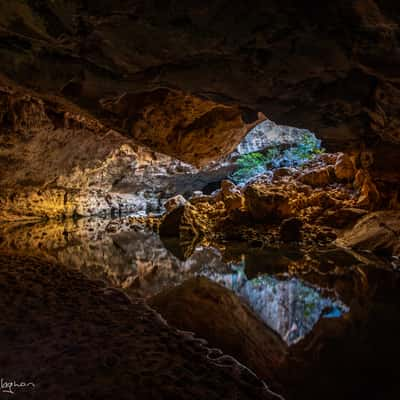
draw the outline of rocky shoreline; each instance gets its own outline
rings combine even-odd
[[[167,243],[172,237],[179,238],[180,245],[186,248],[186,256],[190,255],[196,244],[212,245],[222,248],[228,243],[234,241],[243,241],[254,247],[278,247],[290,242],[304,248],[323,247],[337,240],[343,245],[363,250],[383,251],[388,255],[398,256],[400,247],[398,239],[399,223],[399,203],[393,200],[389,193],[380,191],[371,179],[365,154],[352,157],[340,154],[320,154],[298,168],[279,168],[250,180],[246,185],[236,185],[229,181],[222,181],[221,188],[211,195],[196,195],[188,201],[178,196],[166,203],[168,211],[161,219],[149,219]],[[373,235],[367,230],[374,225]],[[358,241],[350,241],[350,237],[357,237]],[[377,243],[373,244],[375,235]]]

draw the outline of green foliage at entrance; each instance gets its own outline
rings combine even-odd
[[[235,172],[231,174],[230,178],[237,184],[244,183],[253,177],[264,173],[274,168],[285,167],[291,167],[298,166],[306,162],[324,151],[320,146],[320,140],[317,139],[314,134],[310,132],[306,132],[297,145],[287,149],[282,149],[278,146],[270,148],[264,152],[257,152],[241,155],[236,161],[237,168]]]

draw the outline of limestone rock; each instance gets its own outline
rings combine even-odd
[[[309,132],[305,129],[299,129],[294,127],[280,126],[269,120],[266,120],[254,127],[243,139],[237,147],[236,152],[241,155],[255,152],[259,152],[272,147],[279,146],[286,148],[294,146],[301,142],[305,134]]]
[[[191,240],[199,238],[209,231],[209,227],[208,214],[202,210],[199,210],[188,202],[183,205],[177,207],[163,216],[159,228],[160,235],[164,237],[178,237],[182,239],[189,239]]]
[[[363,181],[361,189],[359,198],[357,202],[357,207],[365,207],[371,209],[375,209],[378,204],[380,200],[380,194],[376,186],[371,177],[368,174]]]
[[[377,252],[400,256],[400,211],[379,211],[367,215],[360,220],[351,230],[338,239],[339,244],[358,250],[370,250]]]
[[[170,237],[179,237],[182,220],[185,210],[185,206],[181,205],[173,209],[169,212],[165,214],[162,220],[159,228],[159,232],[161,236]]]
[[[309,185],[313,187],[320,187],[325,186],[333,182],[332,176],[334,168],[330,166],[320,168],[308,171],[302,175],[299,179],[302,183]]]
[[[368,174],[368,172],[362,169],[359,169],[355,174],[355,178],[353,184],[355,189],[359,190],[362,188],[364,181]]]
[[[283,167],[279,168],[278,168],[273,171],[273,180],[278,180],[284,177],[291,176],[295,174],[296,172],[293,168]]]
[[[288,195],[278,188],[269,187],[262,184],[255,183],[246,187],[244,192],[246,205],[247,208],[253,218],[260,221],[278,221],[290,217],[292,213],[292,209],[289,203],[289,199]]]
[[[337,228],[343,228],[353,224],[359,219],[367,214],[367,211],[363,209],[353,208],[349,207],[349,208],[344,207],[337,210],[327,210],[321,217],[319,221],[321,224],[326,225]]]
[[[337,179],[340,180],[350,181],[354,179],[355,173],[355,171],[353,163],[349,155],[345,154],[340,154],[338,158],[337,159],[335,166],[335,174]]]
[[[227,211],[229,212],[235,210],[242,209],[244,205],[244,199],[241,192],[234,183],[228,180],[224,180],[221,184],[221,190],[216,197],[216,201],[222,201],[225,205]]]
[[[166,208],[167,212],[170,212],[176,208],[185,205],[187,201],[182,195],[177,195],[169,199],[165,202],[164,207]]]
[[[308,128],[318,133],[328,150],[350,148],[359,149],[361,144],[374,143],[374,152],[384,142],[392,154],[398,154],[400,140],[398,136],[400,93],[395,81],[399,78],[398,29],[400,18],[395,0],[367,1],[341,1],[333,8],[314,3],[310,14],[307,2],[251,1],[247,3],[216,0],[211,7],[190,1],[175,7],[168,2],[146,1],[47,1],[22,1],[4,2],[0,8],[3,43],[0,52],[3,86],[18,88],[25,95],[40,87],[42,99],[51,97],[52,106],[60,105],[68,112],[77,109],[81,115],[94,115],[98,120],[129,137],[192,163],[216,159],[237,145],[246,132],[247,126],[258,120],[258,111],[263,112],[274,121]],[[13,118],[8,120],[11,125],[18,126],[23,121]],[[55,112],[52,119],[57,120],[59,116]],[[282,38],[282,32],[291,32]]]

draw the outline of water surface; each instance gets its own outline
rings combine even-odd
[[[60,263],[83,272],[93,279],[100,279],[133,295],[151,298],[183,283],[196,276],[202,276],[228,289],[264,324],[265,328],[278,334],[286,349],[285,361],[272,367],[276,381],[272,385],[282,390],[289,399],[304,398],[372,398],[386,399],[398,394],[399,375],[397,365],[400,353],[397,343],[400,333],[400,295],[399,274],[392,270],[390,263],[366,254],[358,254],[339,248],[305,250],[293,248],[271,249],[251,249],[242,244],[232,245],[223,251],[216,248],[197,246],[189,256],[184,258],[169,243],[165,244],[156,234],[143,228],[131,228],[127,219],[108,220],[93,218],[76,220],[0,225],[0,249],[25,254]]]

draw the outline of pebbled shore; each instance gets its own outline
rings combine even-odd
[[[35,387],[20,388],[13,387],[18,399],[131,399],[270,399],[281,398],[269,391],[263,382],[231,357],[223,356],[220,351],[207,348],[205,342],[187,333],[180,332],[170,327],[140,299],[132,299],[116,289],[107,288],[103,282],[90,280],[78,272],[31,257],[23,257],[2,253],[0,259],[0,355],[1,377],[5,381],[34,383]]]

